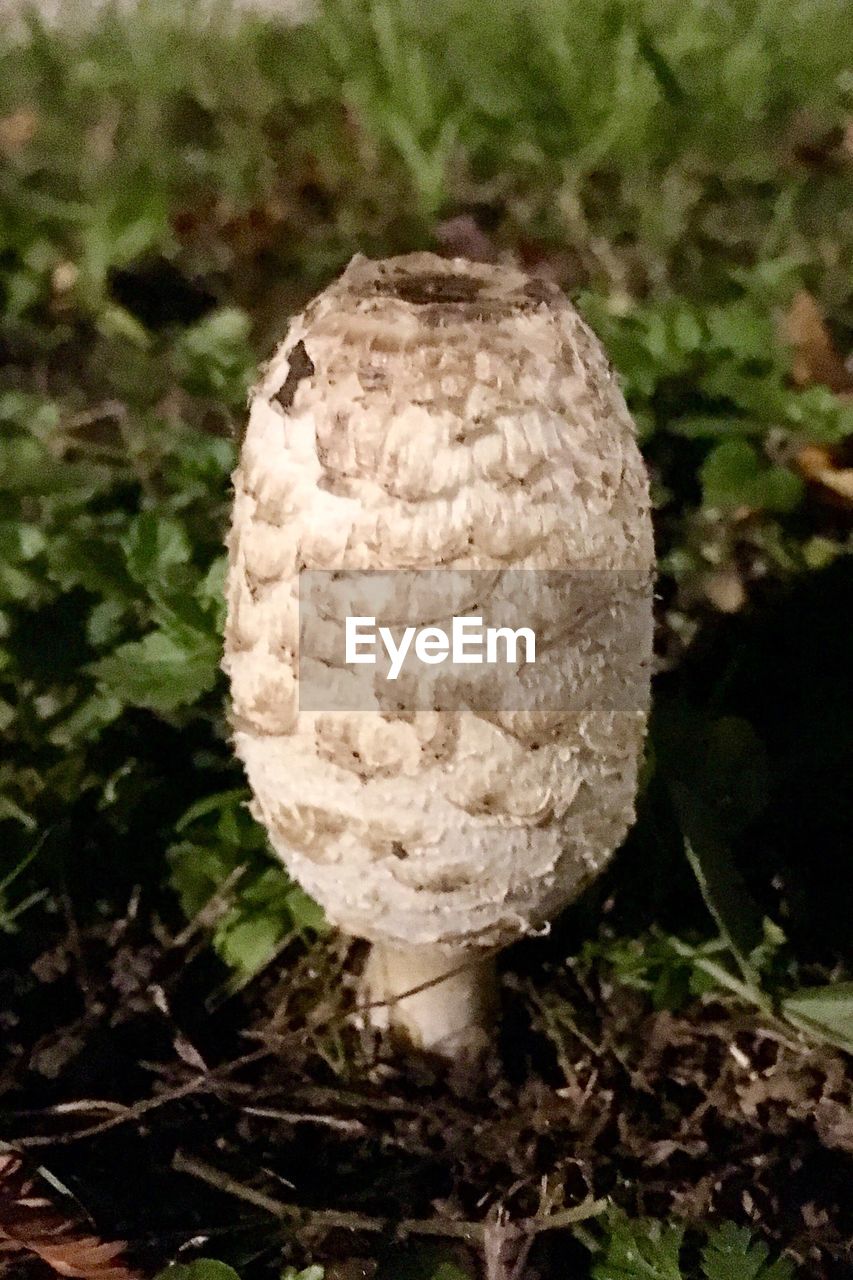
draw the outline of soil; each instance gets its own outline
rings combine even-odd
[[[268,971],[236,992],[195,926],[178,931],[136,896],[123,913],[80,926],[67,908],[57,912],[39,950],[9,947],[0,978],[0,1009],[5,1047],[0,1070],[4,1138],[24,1159],[17,1181],[27,1177],[57,1216],[104,1240],[127,1240],[127,1274],[151,1274],[171,1260],[211,1255],[233,1263],[247,1278],[279,1275],[282,1264],[324,1263],[328,1280],[404,1276],[408,1258],[439,1249],[474,1276],[483,1266],[488,1280],[585,1274],[589,1256],[583,1242],[606,1196],[629,1213],[698,1222],[732,1218],[800,1262],[803,1275],[840,1280],[853,1258],[851,1071],[844,1054],[800,1042],[791,1031],[710,995],[677,1013],[653,1010],[643,996],[529,946],[507,953],[500,1039],[480,1078],[449,1074],[429,1058],[399,1058],[360,1027],[355,1005],[359,950],[332,939],[310,946],[295,940]],[[36,1255],[20,1254],[9,1275],[53,1275]],[[13,1195],[0,1199],[0,1243]],[[575,1235],[567,1209],[589,1219]]]

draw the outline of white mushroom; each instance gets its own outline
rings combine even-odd
[[[232,688],[234,741],[273,848],[334,924],[373,943],[366,979],[376,1018],[400,1027],[416,1045],[452,1055],[475,1046],[491,1002],[490,964],[495,949],[542,927],[600,870],[631,825],[648,702],[653,551],[647,478],[625,402],[599,343],[558,289],[511,268],[417,254],[377,263],[360,257],[292,323],[255,393],[234,486],[225,660]],[[300,710],[298,583],[302,570],[561,570],[578,588],[530,590],[529,607],[550,631],[546,662],[526,672],[527,698],[508,702],[494,682],[475,682],[458,708],[382,711]],[[590,583],[600,606],[577,628]]]

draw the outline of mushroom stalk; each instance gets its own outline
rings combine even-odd
[[[452,955],[433,948],[407,948],[375,942],[370,951],[363,980],[371,1024],[379,1030],[396,1033],[412,1047],[453,1059],[475,1059],[483,1052],[489,1041],[497,1000],[495,967],[493,956],[461,952]]]

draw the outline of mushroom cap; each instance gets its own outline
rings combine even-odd
[[[624,399],[598,341],[558,288],[514,269],[423,254],[375,262],[359,257],[293,321],[255,391],[234,485],[224,666],[231,680],[234,742],[273,848],[332,921],[355,935],[403,946],[494,947],[542,926],[600,870],[633,821],[638,766],[648,712],[653,552],[648,481]],[[546,570],[595,575],[605,608],[578,635],[576,599],[544,593],[540,612],[555,632],[539,681],[523,704],[500,706],[485,687],[456,710],[423,708],[402,713],[299,709],[299,578],[301,570]]]

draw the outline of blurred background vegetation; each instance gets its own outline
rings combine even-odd
[[[301,1193],[398,1218],[444,1201],[470,1216],[495,1203],[531,1215],[530,1179],[559,1205],[595,1190],[634,1212],[699,1218],[699,1234],[615,1215],[554,1249],[550,1275],[588,1274],[591,1249],[597,1280],[786,1280],[792,1269],[749,1234],[759,1228],[775,1254],[796,1236],[822,1277],[844,1275],[841,1160],[851,1141],[840,1049],[853,1049],[850,923],[853,906],[853,574],[853,282],[853,34],[846,0],[322,0],[298,26],[221,5],[142,0],[49,24],[31,10],[0,34],[0,1021],[11,1051],[0,1080],[24,1108],[105,1096],[131,1103],[151,1087],[148,1060],[185,1095],[187,1076],[238,1052],[242,1032],[288,1009],[298,1032],[250,1087],[345,1086],[370,1109],[370,1086],[329,1010],[347,985],[318,910],[270,856],[231,752],[219,660],[228,487],[250,382],[296,310],[357,252],[378,256],[422,248],[518,264],[563,286],[605,342],[624,384],[652,476],[660,563],[655,704],[636,828],[609,871],[543,940],[512,949],[505,958],[504,1066],[511,1081],[465,1111],[426,1078],[393,1087],[439,1126],[422,1138],[399,1123],[387,1148],[314,1128],[310,1140],[200,1106],[87,1146],[53,1147],[50,1162],[115,1231],[156,1241],[156,1263],[213,1216],[167,1166],[188,1134],[251,1173],[272,1164],[272,1193],[299,1166]],[[333,1275],[468,1280],[473,1264],[441,1246]],[[760,1108],[716,1088],[728,1058],[768,1088]],[[197,1262],[168,1273],[191,1280],[235,1280],[224,1264]],[[736,1219],[707,1230],[697,1184],[722,1188],[713,1211]],[[679,1057],[648,1068],[642,1037],[677,1042]],[[694,1149],[668,1140],[702,1113],[710,1128]],[[185,966],[177,940],[208,935],[215,950]],[[281,1271],[280,1243],[264,1276],[320,1280],[322,1267]],[[591,1052],[582,1101],[553,1110]],[[250,994],[208,1019],[210,987]],[[282,984],[270,1006],[263,985],[279,955]],[[256,1227],[246,1248],[229,1245],[231,1260],[258,1255]],[[760,1190],[761,1170],[785,1195]]]
[[[50,934],[60,889],[84,919],[126,899],[135,884],[165,912],[194,914],[226,884],[214,945],[242,981],[258,971],[292,930],[320,928],[319,913],[269,857],[228,745],[220,657],[222,550],[236,440],[250,379],[297,308],[358,251],[376,256],[422,248],[516,262],[563,285],[603,339],[623,380],[653,477],[660,565],[657,699],[637,828],[609,874],[557,929],[553,947],[601,949],[600,959],[662,1003],[682,1001],[711,971],[694,949],[720,934],[730,945],[723,975],[784,1001],[803,983],[833,982],[837,1001],[812,1011],[834,1043],[851,1044],[853,1000],[841,967],[853,903],[850,656],[853,374],[845,359],[853,331],[851,176],[853,172],[853,44],[847,0],[582,0],[504,0],[325,0],[302,26],[225,9],[146,1],[55,31],[33,14],[0,47],[0,883],[0,928],[22,955],[35,955]]]

